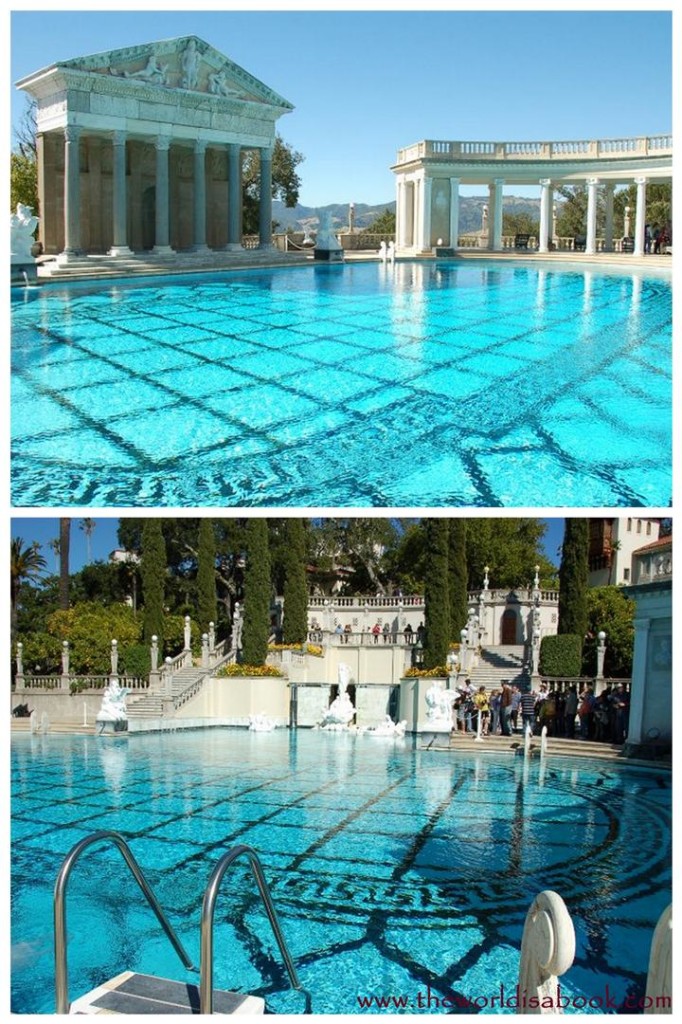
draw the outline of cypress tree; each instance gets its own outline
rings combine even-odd
[[[449,523],[447,519],[425,519],[427,555],[424,592],[425,596],[425,622],[424,667],[428,669],[445,664],[449,648],[450,615],[449,610],[448,554],[449,542]]]
[[[449,638],[451,642],[458,643],[460,639],[461,630],[466,626],[468,618],[467,586],[468,574],[466,552],[467,520],[460,518],[449,519],[449,550],[448,557],[450,629]]]
[[[215,623],[217,615],[216,566],[216,548],[214,524],[210,518],[202,518],[199,530],[197,568],[197,610],[198,624],[202,633],[208,632],[210,621]]]
[[[242,639],[242,655],[244,663],[257,666],[265,664],[270,626],[270,597],[271,593],[270,570],[270,558],[268,540],[268,528],[266,519],[252,518],[247,521],[246,532],[246,565],[244,577],[244,617]]]
[[[306,535],[303,521],[299,519],[287,520],[285,535],[287,546],[284,589],[284,610],[283,639],[285,643],[303,643],[307,639],[308,623],[307,619],[308,601],[308,592],[306,572]]]
[[[161,519],[145,519],[141,541],[141,571],[144,611],[143,635],[145,643],[150,644],[152,635],[157,635],[159,642],[159,650],[163,651],[165,581],[167,569],[165,542],[163,536]]]
[[[588,609],[587,605],[589,542],[589,521],[585,518],[566,518],[559,577],[558,633],[579,635],[583,640],[588,630]]]

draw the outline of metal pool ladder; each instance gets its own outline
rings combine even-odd
[[[127,972],[77,1001],[87,1005],[75,1012],[86,1013],[131,1013],[136,1011],[115,1008],[125,1003],[125,999],[147,999],[146,1010],[150,1008],[149,1000],[158,998],[162,1007],[157,1013],[214,1013],[214,993],[218,998],[216,1012],[221,1014],[237,1012],[263,1013],[264,1001],[255,997],[226,992],[213,993],[213,932],[215,904],[222,879],[228,868],[239,858],[247,857],[293,988],[301,988],[294,964],[285,941],[266,880],[257,854],[251,847],[241,844],[229,849],[216,864],[206,888],[202,904],[200,968],[195,967],[165,914],[124,838],[116,831],[100,830],[78,842],[67,855],[58,874],[54,891],[55,989],[57,1014],[69,1014],[66,915],[66,887],[73,868],[84,851],[97,843],[110,842],[117,847],[186,969],[200,974],[198,997],[195,986]],[[133,979],[141,979],[138,985]]]

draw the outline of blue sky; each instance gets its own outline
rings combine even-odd
[[[11,538],[21,537],[25,544],[29,544],[35,540],[41,544],[43,554],[47,562],[48,572],[55,572],[58,568],[54,553],[49,547],[49,542],[59,536],[59,522],[58,518],[26,517],[16,517],[11,520]],[[93,516],[96,525],[91,537],[92,561],[107,561],[111,552],[119,546],[117,538],[118,517]],[[73,516],[71,532],[70,559],[72,571],[78,571],[86,563],[87,557],[86,533],[79,527],[83,520]],[[557,549],[563,540],[564,518],[546,519],[548,527],[544,540],[545,552],[550,559],[558,564]]]
[[[50,10],[46,1],[40,10],[13,11],[11,19],[11,82],[62,59],[183,35],[196,34],[292,102],[296,109],[278,122],[282,138],[303,154],[301,203],[314,206],[335,202],[378,203],[394,200],[395,186],[390,168],[398,148],[423,139],[518,140],[613,138],[671,131],[671,13],[663,10],[540,11],[530,10],[425,11],[203,10],[88,11]],[[12,123],[26,107],[23,94],[12,88]]]

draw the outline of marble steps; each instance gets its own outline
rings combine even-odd
[[[91,256],[72,260],[62,265],[55,260],[39,263],[38,280],[70,280],[106,277],[118,278],[131,276],[227,270],[263,266],[292,265],[306,262],[308,257],[304,255],[275,252],[262,252],[258,250],[246,250],[242,253],[179,254],[170,256],[143,256],[121,257]]]

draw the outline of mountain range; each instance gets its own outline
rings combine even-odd
[[[328,211],[331,216],[332,228],[337,231],[347,230],[349,218],[349,203],[330,204],[320,207],[311,207],[298,204],[292,208],[287,208],[280,200],[273,203],[273,218],[278,224],[280,230],[304,231],[308,228],[316,228],[320,213]],[[460,197],[459,232],[464,233],[478,231],[481,227],[483,206],[489,203],[488,195],[477,197]],[[374,205],[355,203],[355,228],[367,228],[385,209],[395,212],[396,204],[395,201]],[[504,212],[518,214],[527,213],[539,221],[540,199],[509,196],[504,196]]]

